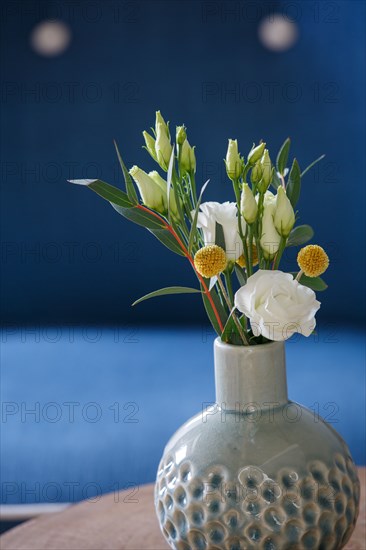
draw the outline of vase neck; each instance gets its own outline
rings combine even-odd
[[[225,344],[218,337],[214,344],[215,370],[216,402],[222,410],[251,413],[258,409],[281,406],[288,402],[284,342],[273,342],[268,344],[248,346],[236,346]]]

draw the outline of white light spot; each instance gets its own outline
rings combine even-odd
[[[64,22],[52,20],[54,21],[45,21],[37,25],[33,30],[31,34],[30,41],[33,48],[38,54],[49,57],[59,55],[65,51],[69,45],[71,40],[71,33],[69,28]]]
[[[281,52],[288,50],[296,43],[299,34],[298,27],[295,23],[289,20],[282,14],[274,14],[267,16],[260,23],[258,31],[259,37],[263,45],[267,48],[274,51]]]

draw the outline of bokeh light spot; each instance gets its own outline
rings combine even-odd
[[[45,21],[38,24],[32,31],[30,40],[32,48],[40,55],[50,57],[60,55],[66,50],[70,43],[71,39],[71,32],[68,26],[64,22],[53,20],[51,21]]]
[[[278,52],[283,52],[289,49],[297,42],[299,34],[298,27],[296,23],[287,19],[283,14],[273,14],[264,18],[259,25],[258,32],[260,40],[267,49]]]

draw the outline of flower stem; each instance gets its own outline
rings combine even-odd
[[[274,270],[278,269],[279,264],[286,246],[287,241],[287,237],[281,237],[279,248],[275,257],[275,260],[274,260],[272,269]]]
[[[217,276],[217,281],[221,289],[223,295],[226,301],[230,311],[233,318],[233,320],[238,330],[238,332],[244,344],[245,345],[249,345],[248,341],[241,325],[238,319],[234,310],[234,308],[231,308],[229,299],[222,281],[220,275]]]
[[[302,272],[301,268],[295,279],[296,281],[300,282],[300,280],[303,274],[303,270]]]

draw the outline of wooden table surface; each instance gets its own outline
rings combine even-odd
[[[153,485],[144,485],[134,494],[129,491],[106,495],[95,502],[87,501],[71,506],[62,512],[33,519],[7,532],[0,537],[0,550],[78,550],[89,549],[102,550],[106,549],[115,550],[125,549],[132,550],[167,550],[169,547],[161,534],[155,514],[153,502]],[[345,550],[366,550],[365,514],[366,510],[365,501],[365,492],[366,468],[358,468],[362,487],[361,492],[361,509],[356,529]]]

